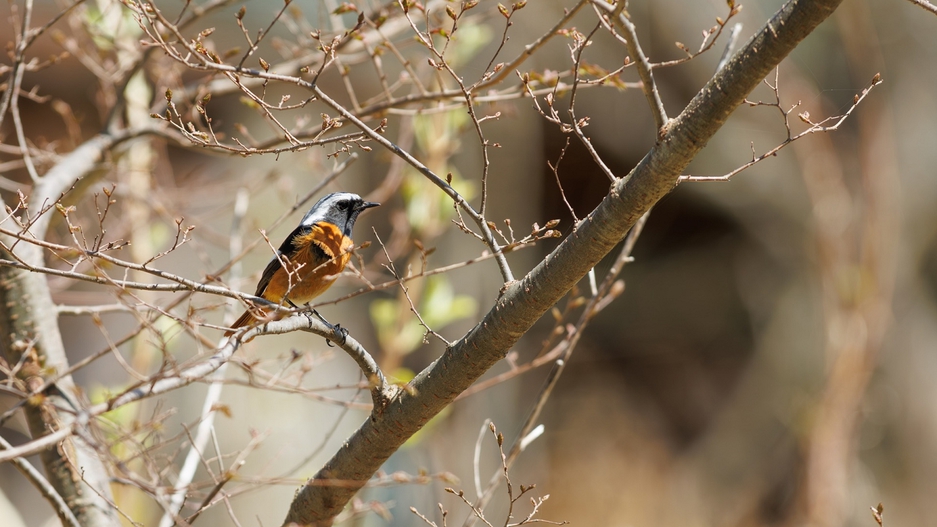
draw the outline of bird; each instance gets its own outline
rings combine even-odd
[[[286,238],[265,268],[257,285],[255,295],[276,304],[288,304],[296,308],[298,304],[307,304],[328,289],[350,260],[354,243],[351,237],[353,227],[360,213],[381,204],[363,200],[359,195],[347,192],[336,192],[324,196],[305,214],[300,223]],[[266,316],[269,310],[260,307],[261,314],[255,314],[257,310],[247,309],[232,325],[224,336],[231,336],[236,330]],[[344,339],[346,331],[338,325],[329,324],[317,311],[311,310],[319,319]]]

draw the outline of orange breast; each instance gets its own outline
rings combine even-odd
[[[277,270],[263,293],[264,298],[278,303],[282,301],[285,293],[289,300],[296,304],[301,304],[309,302],[329,288],[350,259],[353,246],[352,240],[342,234],[336,226],[322,222],[314,225],[308,234],[296,237],[293,241],[294,251],[290,258],[289,269],[299,269],[290,274],[281,269]]]

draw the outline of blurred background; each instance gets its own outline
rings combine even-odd
[[[933,86],[937,85],[937,16],[907,2],[844,1],[843,5],[779,67],[777,92],[794,134],[806,128],[797,115],[806,111],[814,122],[845,113],[878,72],[884,79],[835,132],[812,134],[726,182],[683,182],[655,207],[624,272],[625,292],[590,324],[541,417],[546,432],[528,447],[510,473],[514,485],[537,484],[534,495],[550,494],[539,517],[579,525],[784,525],[875,526],[869,507],[883,503],[888,524],[937,525],[929,503],[937,490],[937,311],[937,129]],[[125,145],[75,204],[92,218],[92,194],[115,184],[119,215],[108,236],[134,241],[127,252],[141,262],[171,245],[177,217],[194,226],[191,243],[159,260],[160,268],[199,280],[228,262],[235,200],[246,199],[247,213],[234,235],[252,243],[264,228],[276,246],[309,207],[308,202],[273,230],[271,224],[350,155],[334,145],[299,152],[243,157],[183,147],[155,136]],[[257,389],[243,368],[230,368],[216,421],[217,443],[229,462],[257,434],[267,434],[230,488],[232,513],[245,525],[279,525],[301,478],[311,477],[367,415],[368,396],[353,362],[315,336],[266,336],[247,345],[238,361],[294,374],[301,363],[303,394]],[[458,401],[391,458],[385,472],[442,474],[427,484],[377,485],[360,493],[358,507],[387,513],[354,515],[345,525],[419,525],[410,507],[439,522],[438,501],[450,511],[449,526],[461,522],[470,511],[444,487],[463,489],[474,497],[474,453],[480,440],[480,480],[485,483],[501,465],[486,419],[513,442],[544,381],[548,367],[520,375]],[[355,232],[363,275],[376,284],[390,279],[379,237],[401,274],[454,264],[479,256],[484,246],[452,225],[452,206],[440,192],[373,143],[322,193],[346,189],[385,204],[361,217]],[[483,125],[490,143],[489,219],[525,235],[530,225],[558,218],[564,236],[573,222],[548,162],[555,164],[569,136],[540,116],[527,98],[477,105],[479,114],[501,114]],[[118,88],[104,85],[75,51],[52,67],[25,76],[23,85],[54,102],[26,99],[20,105],[31,143],[64,154],[103,128]],[[438,357],[444,345],[424,334],[399,289],[389,288],[319,309],[362,341],[391,376],[403,383]],[[445,112],[389,112],[387,135],[440,174],[452,173],[458,189],[478,203],[482,165],[478,138],[463,108]],[[656,141],[653,119],[640,89],[584,88],[577,96],[576,115],[591,118],[586,132],[614,174],[625,175]],[[463,335],[493,303],[503,282],[493,261],[489,260],[412,284],[410,292],[430,326],[451,341]],[[725,2],[661,0],[628,4],[644,50],[654,62],[683,57],[675,42],[696,50],[702,32],[727,12]],[[776,106],[742,106],[687,170],[698,177],[725,174],[787,139],[784,116]],[[204,382],[111,416],[114,429],[159,420],[136,445],[151,445],[153,460],[179,465],[186,449],[185,430],[199,418]],[[133,370],[152,374],[171,356],[179,362],[206,352],[174,324],[162,321],[119,348]],[[608,191],[608,181],[574,137],[557,169],[566,200],[583,218]],[[462,27],[464,41],[450,55],[468,83],[478,78],[499,44],[505,21],[486,0],[477,8],[487,14]],[[60,317],[70,360],[78,361],[135,329],[137,315],[105,313],[100,329],[86,315]],[[655,71],[666,109],[674,117],[712,75],[725,44],[722,38],[711,51],[685,64]],[[517,13],[499,60],[511,59],[558,21],[571,2],[538,0]],[[236,92],[205,104],[217,130],[261,141],[275,133]],[[37,493],[7,464],[0,466],[0,488],[28,526],[57,521]],[[141,40],[118,3],[87,2],[87,19],[117,17],[112,40],[87,54],[119,68],[120,45]],[[128,370],[107,356],[78,371],[75,378],[92,401],[129,383]],[[144,120],[166,91],[196,77],[153,55],[141,88]],[[50,277],[55,302],[65,305],[114,304],[113,290]],[[373,70],[355,66],[344,79],[333,67],[319,83],[346,103],[345,80],[365,97],[378,93]],[[143,491],[115,482],[120,508],[146,525],[156,525],[161,512]],[[543,73],[570,69],[569,39],[554,39],[519,69]],[[271,250],[261,242],[223,282],[251,293]],[[29,178],[14,162],[16,140],[8,118],[2,130],[6,204]],[[774,0],[749,0],[730,23],[740,22],[742,44],[782,5]],[[195,297],[183,305],[200,321],[218,324],[243,308],[219,297]],[[198,25],[217,28],[211,38],[220,50],[242,39],[232,17],[241,4],[230,4]],[[625,48],[601,30],[584,58],[610,71],[624,63]],[[34,45],[35,56],[59,54],[82,26],[68,17]],[[548,315],[517,346],[511,360],[526,362],[538,354],[555,325]],[[517,276],[525,274],[559,242],[545,239],[508,257]],[[254,31],[269,24],[281,2],[252,0],[243,21]],[[293,6],[312,27],[330,24],[326,4],[297,0]],[[259,55],[286,56],[288,16]],[[362,280],[349,275],[321,298],[330,301],[362,288]],[[596,16],[586,7],[565,26],[591,32]],[[503,523],[507,495],[500,490],[485,517]],[[199,521],[211,525],[233,524],[228,512],[215,506]],[[38,6],[35,20],[47,21],[59,10],[51,3]],[[775,102],[772,87],[761,86],[751,101]],[[149,303],[167,305],[173,295],[139,295]],[[12,41],[9,3],[0,36]],[[115,457],[132,447],[111,436]],[[402,69],[388,57],[384,62],[393,79]],[[304,109],[314,123],[326,108]],[[201,333],[218,340],[220,331],[202,328]],[[488,375],[511,370],[508,360]],[[63,224],[53,236],[67,240]]]

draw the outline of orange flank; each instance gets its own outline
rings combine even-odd
[[[345,236],[333,225],[325,222],[313,225],[309,233],[294,238],[295,255],[286,266],[295,272],[288,273],[281,264],[271,278],[261,296],[268,300],[278,303],[282,302],[285,296],[297,305],[308,302],[326,291],[342,271],[350,258],[353,245],[352,239]]]

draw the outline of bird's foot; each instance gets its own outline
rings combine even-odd
[[[310,307],[310,312],[314,315],[334,333],[336,337],[334,340],[339,346],[343,346],[346,342],[347,335],[350,334],[348,330],[344,328],[339,324],[332,324],[327,320],[316,310]],[[332,348],[332,339],[326,339],[327,345]]]
[[[347,340],[347,336],[350,332],[345,328],[341,327],[340,324],[336,324],[330,327],[334,333],[337,337],[335,341],[340,346],[344,346]],[[331,348],[331,340],[327,339],[326,342]]]

